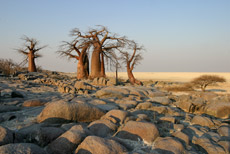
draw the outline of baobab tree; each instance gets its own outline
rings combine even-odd
[[[47,47],[47,45],[43,46],[39,46],[38,47],[39,43],[36,39],[27,37],[28,36],[24,36],[21,38],[24,42],[23,47],[18,49],[16,49],[19,53],[24,55],[25,57],[24,61],[27,62],[28,62],[28,71],[31,72],[37,72],[36,64],[35,63],[35,59],[41,57],[41,54],[37,53],[41,50],[46,47]]]
[[[143,47],[138,45],[136,42],[132,41],[128,41],[127,44],[128,48],[126,49],[130,51],[124,51],[120,50],[122,62],[126,64],[128,78],[131,84],[134,84],[143,85],[142,82],[136,79],[135,78],[133,74],[133,72],[132,72],[135,67],[143,58],[142,59],[142,55],[141,51],[143,50]]]
[[[80,40],[72,40],[74,41],[70,42],[63,41],[63,43],[60,47],[60,50],[58,51],[57,52],[62,56],[68,57],[70,59],[76,59],[78,61],[77,68],[77,78],[80,79],[87,79],[89,74],[89,62],[87,52],[88,48],[89,50],[90,44],[87,42],[81,42],[80,44]],[[75,53],[75,54],[73,53],[74,51]]]
[[[97,29],[91,29],[85,33],[83,34],[81,33],[79,29],[73,29],[72,32],[74,35],[78,36],[79,39],[84,39],[90,43],[92,44],[93,48],[91,59],[91,71],[90,76],[91,78],[100,77],[105,77],[105,63],[104,59],[105,53],[109,50],[120,48],[124,45],[121,41],[125,39],[125,37],[119,37],[115,34],[111,34],[104,26],[99,26],[99,28]]]

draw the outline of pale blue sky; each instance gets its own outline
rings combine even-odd
[[[76,71],[76,62],[72,61],[69,62],[65,59],[60,59],[55,52],[62,41],[71,39],[68,35],[70,30],[74,28],[79,28],[84,31],[96,25],[104,25],[112,32],[127,36],[128,38],[132,39],[145,46],[144,59],[141,65],[138,66],[135,71],[150,72],[229,72],[230,64],[230,0],[0,0],[0,58],[11,58],[19,62],[23,59],[13,49],[19,47],[22,43],[20,36],[25,35],[38,39],[43,44],[48,44],[49,47],[40,52],[45,56],[39,59],[36,63],[46,69],[68,72],[72,72]]]

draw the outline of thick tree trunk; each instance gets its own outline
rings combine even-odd
[[[100,56],[101,54],[101,77],[106,77],[105,72],[104,59],[104,54],[101,52]]]
[[[89,69],[88,57],[86,53],[87,52],[82,51],[81,55],[79,57],[77,68],[77,79],[87,79],[89,74],[89,71],[88,73]]]
[[[35,63],[35,58],[34,53],[30,51],[28,55],[28,71],[31,72],[37,72],[36,66]]]
[[[91,72],[90,77],[93,78],[100,77],[101,75],[101,67],[100,52],[101,50],[96,48],[93,52],[92,54],[91,61]]]

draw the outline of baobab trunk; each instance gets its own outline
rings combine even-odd
[[[89,66],[87,53],[84,51],[88,48],[84,48],[79,57],[77,68],[77,79],[87,79],[89,74],[89,69],[88,65]]]
[[[101,66],[100,53],[100,49],[95,49],[92,54],[91,65],[91,75],[90,73],[91,78],[93,78],[100,77],[101,75]]]
[[[37,72],[36,66],[35,63],[35,56],[33,52],[31,50],[28,54],[28,71],[31,72]]]
[[[104,54],[101,52],[100,56],[101,54],[101,77],[105,77],[106,76],[105,73],[104,58]]]

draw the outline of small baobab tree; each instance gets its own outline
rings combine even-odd
[[[136,79],[135,78],[133,74],[133,70],[138,63],[139,65],[139,62],[143,59],[142,56],[141,50],[142,52],[143,48],[143,47],[138,45],[135,41],[126,41],[128,42],[127,45],[127,50],[130,50],[128,51],[124,51],[120,50],[122,62],[126,64],[128,78],[131,84],[134,84],[143,85],[142,82]]]
[[[90,76],[91,78],[100,77],[105,77],[105,64],[104,58],[105,54],[108,50],[112,51],[112,49],[114,49],[122,47],[123,43],[120,42],[126,38],[124,37],[119,37],[115,34],[111,34],[107,29],[107,28],[103,26],[99,26],[99,28],[93,29],[91,29],[85,33],[84,34],[78,29],[77,28],[72,31],[72,33],[78,37],[78,39],[85,39],[85,41],[87,41],[91,44],[92,44],[93,49],[91,59],[91,71]]]
[[[206,88],[208,85],[214,84],[220,82],[226,82],[226,79],[222,77],[215,75],[203,75],[201,76],[196,78],[191,81],[192,84],[201,88],[201,89],[204,93]]]
[[[41,50],[46,47],[47,47],[47,45],[43,46],[39,46],[39,42],[36,39],[27,37],[28,36],[24,36],[21,38],[24,42],[23,47],[18,49],[16,49],[19,53],[24,55],[25,57],[24,62],[28,63],[28,71],[31,72],[37,72],[36,64],[35,63],[35,59],[41,57],[41,54],[37,53]]]
[[[87,79],[89,75],[89,63],[88,56],[87,52],[90,46],[91,45],[87,42],[82,42],[79,40],[72,40],[74,41],[70,42],[63,41],[63,43],[60,47],[60,50],[58,51],[57,52],[62,56],[68,57],[68,59],[76,59],[78,61],[77,68],[77,78],[80,79]]]

